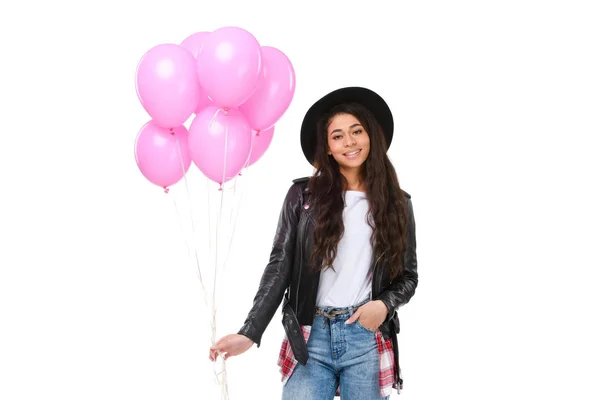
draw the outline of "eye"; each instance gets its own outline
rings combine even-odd
[[[333,140],[337,140],[341,138],[341,135],[335,135],[333,138]]]
[[[359,129],[355,131],[354,130],[353,134],[357,135],[362,133],[364,131],[361,129]]]

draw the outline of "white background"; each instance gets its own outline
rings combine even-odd
[[[243,322],[268,259],[280,205],[292,179],[312,173],[299,148],[299,127],[305,111],[319,96],[344,85],[365,85],[384,95],[394,112],[397,129],[390,152],[404,189],[412,195],[417,225],[420,283],[413,301],[401,309],[400,357],[405,381],[404,399],[599,399],[598,269],[599,203],[600,14],[595,1],[344,1],[308,2],[160,1],[106,2],[3,2],[0,11],[0,179],[0,399],[216,399],[220,396],[207,355],[211,337],[208,309],[203,302],[195,262],[186,245],[197,244],[202,268],[211,269],[207,241],[189,238],[207,231],[209,210],[202,203],[219,195],[201,175],[190,172],[191,208],[183,180],[167,195],[143,178],[132,155],[135,136],[148,117],[137,98],[134,83],[136,65],[144,52],[158,43],[179,43],[190,34],[230,25],[247,29],[264,45],[277,47],[289,56],[297,73],[297,89],[292,105],[276,126],[275,137],[267,154],[241,178],[243,192],[229,264],[218,282],[217,336],[237,331]],[[283,332],[278,312],[263,337],[263,345],[227,362],[230,399],[279,399],[280,385],[276,361]],[[191,231],[190,209],[198,222]]]

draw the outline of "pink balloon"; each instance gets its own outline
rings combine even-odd
[[[260,79],[262,70],[261,53],[261,48],[254,36],[244,29],[235,27],[224,27],[211,32],[204,42],[197,58],[197,74],[200,83],[214,104],[222,108],[235,108],[244,102],[254,91]]]
[[[134,149],[136,162],[144,177],[154,184],[164,188],[176,184],[187,172],[191,164],[188,147],[188,130],[183,126],[179,126],[171,130],[159,126],[153,121],[148,121],[140,130],[136,139]]]
[[[189,148],[191,159],[204,175],[216,183],[225,183],[238,175],[248,162],[251,147],[252,131],[245,118],[236,108],[225,111],[215,106],[208,106],[199,112],[191,123],[189,134]]]
[[[265,130],[259,131],[253,130],[252,135],[252,145],[250,157],[248,165],[252,165],[258,161],[264,154],[269,147],[272,141],[274,132],[274,126],[273,126]]]
[[[192,34],[182,41],[181,46],[187,49],[194,57],[196,59],[201,49],[203,44],[206,39],[210,34],[210,32],[197,32]],[[200,92],[198,101],[196,109],[194,111],[195,114],[199,113],[205,107],[212,104],[212,102],[206,93],[204,89],[200,85]]]
[[[195,59],[189,51],[179,45],[173,44],[161,44],[152,48],[143,56],[138,65],[136,76],[136,87],[138,96],[143,106],[157,125],[167,128],[172,128],[182,125],[192,114],[196,109],[200,93],[200,88],[196,74]]]
[[[194,58],[196,58],[203,44],[206,39],[210,34],[210,32],[197,32],[192,34],[186,38],[182,41],[181,46],[185,48],[193,54]]]
[[[291,63],[287,56],[278,49],[272,47],[262,46],[263,71],[264,75],[258,84],[256,89],[248,100],[238,108],[246,117],[252,128],[256,130],[263,130],[272,126],[278,121],[288,108],[294,95],[296,82],[295,77],[295,72]]]

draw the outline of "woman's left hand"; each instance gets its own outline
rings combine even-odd
[[[358,320],[366,328],[374,331],[378,329],[385,320],[388,313],[387,306],[380,300],[375,300],[367,303],[358,308],[354,314],[346,321],[346,324],[351,324]]]

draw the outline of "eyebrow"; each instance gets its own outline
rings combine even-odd
[[[352,125],[348,128],[351,129],[362,125],[360,123],[356,123]],[[342,132],[342,129],[337,129],[333,130],[330,134],[330,135],[338,132]]]

